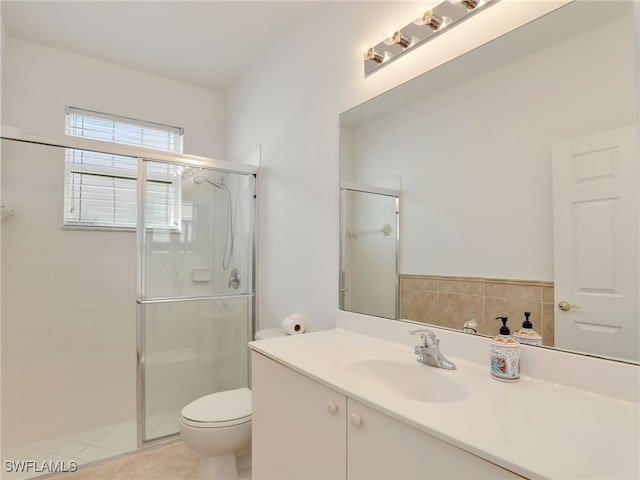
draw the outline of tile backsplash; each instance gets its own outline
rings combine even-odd
[[[509,326],[513,331],[520,327],[524,319],[524,311],[532,312],[530,319],[536,331],[543,336],[543,345],[554,346],[554,282],[525,280],[404,274],[399,275],[399,292],[400,318],[452,328],[461,329],[466,320],[476,319],[480,334],[497,335],[501,323],[494,317],[505,316],[509,317]]]

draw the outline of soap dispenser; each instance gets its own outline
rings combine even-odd
[[[515,331],[513,335],[521,344],[534,345],[542,345],[542,338],[537,332],[533,330],[533,324],[529,321],[530,312],[524,312],[525,320],[522,324],[522,328]]]
[[[491,372],[492,377],[499,380],[508,381],[517,381],[520,377],[520,354],[519,349],[520,345],[517,339],[511,336],[510,330],[507,326],[508,317],[496,317],[496,319],[501,320],[503,324],[500,328],[499,335],[490,340]]]

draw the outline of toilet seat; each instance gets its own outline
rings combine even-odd
[[[185,425],[203,428],[216,428],[227,427],[242,424],[251,421],[252,404],[251,401],[251,391],[247,388],[219,392],[202,397],[192,402],[183,408],[181,412],[181,420]]]
[[[182,417],[180,421],[185,425],[191,427],[207,429],[223,428],[228,427],[232,427],[251,422],[252,418],[249,416],[242,419],[238,419],[229,421],[221,422],[203,422],[193,421]]]

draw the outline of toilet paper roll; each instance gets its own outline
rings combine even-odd
[[[292,314],[284,319],[281,324],[281,327],[284,332],[289,335],[295,335],[304,333],[305,327],[304,323],[301,317],[296,314]]]

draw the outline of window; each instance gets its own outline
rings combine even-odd
[[[66,149],[65,161],[64,226],[132,228],[136,226],[137,208],[137,158],[75,149]],[[182,154],[182,129],[118,116],[67,107],[66,116],[66,134],[76,136],[151,148]],[[150,161],[147,173],[147,222],[149,226],[175,228],[180,226],[181,198],[180,166]]]

